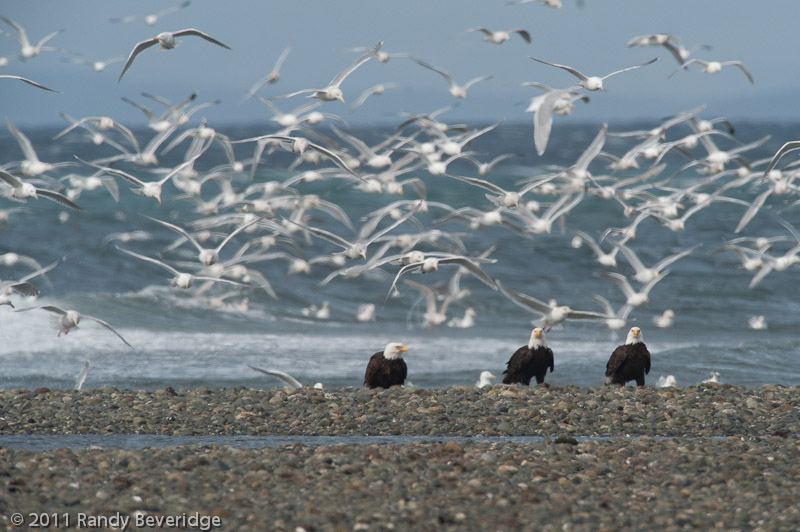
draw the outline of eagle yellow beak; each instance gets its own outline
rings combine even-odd
[[[399,347],[399,351],[402,353],[408,352],[409,351],[409,347],[406,345],[404,344]]]

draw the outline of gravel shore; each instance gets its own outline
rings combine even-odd
[[[220,389],[164,390],[149,392],[96,389],[83,391],[15,390],[0,392],[0,434],[88,434],[93,433],[195,435],[554,435],[753,436],[800,434],[800,388],[773,386],[746,388],[721,385],[704,385],[696,387],[663,389],[603,387],[598,389],[497,386],[482,390],[464,387],[441,389],[392,388],[388,390],[344,389],[329,391],[304,389],[289,393],[280,390]]]
[[[644,438],[621,442],[546,443],[529,445],[460,443],[312,447],[296,445],[273,449],[246,450],[223,447],[128,450],[62,450],[38,453],[0,449],[0,462],[5,488],[0,496],[0,512],[7,523],[12,512],[31,512],[68,513],[74,525],[78,512],[98,515],[179,515],[197,512],[202,516],[218,516],[224,530],[385,530],[517,530],[660,530],[664,529],[795,530],[800,526],[800,447],[796,438],[697,439],[685,441]]]
[[[252,450],[227,446],[30,451],[0,448],[0,477],[6,489],[0,492],[0,522],[10,525],[13,512],[21,512],[27,525],[33,512],[66,513],[75,527],[79,515],[126,516],[217,516],[224,530],[441,530],[540,530],[653,529],[797,530],[800,526],[800,389],[769,386],[752,389],[719,385],[672,389],[517,387],[365,390],[361,389],[279,391],[244,389],[199,389],[147,392],[101,389],[83,391],[15,390],[0,392],[0,434],[327,435],[432,435],[443,436],[542,435],[550,438],[530,443],[458,441],[313,446],[297,444]],[[575,436],[609,435],[609,439],[576,441]]]

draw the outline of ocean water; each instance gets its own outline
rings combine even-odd
[[[328,387],[360,386],[367,359],[391,340],[408,342],[409,380],[416,386],[433,387],[473,383],[482,369],[500,375],[510,354],[527,340],[535,317],[466,275],[461,283],[472,295],[451,307],[451,315],[460,317],[468,306],[477,309],[476,325],[469,329],[423,327],[424,304],[413,290],[402,285],[400,298],[386,297],[395,268],[356,279],[339,279],[322,288],[318,283],[332,268],[316,264],[309,275],[286,275],[286,261],[278,260],[258,265],[280,296],[276,301],[262,291],[248,291],[250,311],[211,309],[207,300],[170,287],[163,271],[125,256],[102,242],[109,233],[144,229],[154,233],[153,240],[122,245],[154,257],[175,238],[142,216],[149,215],[184,223],[196,218],[191,201],[178,199],[175,188],[166,187],[163,206],[131,193],[126,182],[119,181],[121,200],[116,204],[104,190],[84,192],[78,200],[85,210],[59,221],[60,207],[48,201],[31,202],[0,229],[0,253],[12,251],[34,257],[43,264],[65,256],[65,262],[49,274],[37,302],[14,298],[18,309],[35,304],[55,304],[105,319],[137,348],[131,351],[109,332],[88,321],[66,336],[58,337],[50,315],[43,311],[17,313],[0,306],[0,387],[71,387],[85,359],[92,363],[85,387],[112,386],[127,388],[273,386],[280,384],[251,371],[248,365],[284,370],[308,385],[320,381]],[[693,245],[703,244],[694,254],[671,267],[671,274],[652,291],[649,303],[632,312],[629,325],[640,325],[654,358],[648,382],[672,373],[681,385],[694,385],[716,370],[722,382],[755,386],[767,383],[800,385],[800,291],[797,268],[772,274],[753,290],[747,288],[752,274],[741,269],[735,256],[720,250],[746,208],[738,205],[715,204],[690,219],[684,232],[673,233],[651,220],[644,221],[631,245],[646,264]],[[494,245],[497,262],[484,268],[510,288],[547,300],[552,298],[578,309],[600,310],[591,294],[604,295],[618,308],[624,301],[587,248],[573,249],[569,244],[577,228],[599,237],[604,228],[627,225],[618,204],[589,195],[552,234],[525,239],[501,227],[473,231],[455,220],[434,227],[465,234],[464,243],[473,256]],[[545,157],[534,155],[530,124],[504,125],[471,146],[484,160],[507,151],[516,155],[486,178],[504,187],[545,171],[546,166],[572,164],[598,131],[599,124],[557,124]],[[556,385],[599,386],[609,354],[625,337],[596,322],[570,323],[549,332],[547,338],[555,353],[556,371],[547,380]],[[340,205],[357,226],[362,215],[397,198],[357,191],[338,180],[299,185],[302,193],[313,193]],[[113,155],[113,150],[95,146],[79,134],[52,142],[56,129],[26,130],[43,161],[53,162]],[[423,175],[430,200],[488,208],[482,191],[448,178]],[[798,127],[791,124],[737,123],[737,136],[743,143],[771,133],[771,141],[748,156],[752,160],[769,157],[782,142],[793,139]],[[800,225],[797,208],[773,200],[745,231],[753,237],[786,234],[771,212]],[[261,167],[255,181],[286,178],[291,157],[278,154]],[[0,134],[0,163],[21,159],[18,146],[4,130]],[[332,307],[330,320],[304,318],[300,309],[325,301]],[[361,302],[377,305],[377,321],[357,323],[354,313]],[[651,319],[669,307],[676,312],[675,326],[661,331]],[[196,166],[202,170],[224,162],[223,152],[214,146]],[[219,128],[233,139],[264,133],[264,127]],[[350,230],[322,214],[313,221],[348,238]],[[453,269],[411,278],[428,284],[446,283]],[[391,130],[377,127],[355,130],[368,143]],[[304,248],[307,259],[334,248],[316,242]],[[748,318],[764,314],[768,330],[750,330]],[[461,161],[450,167],[452,172],[475,176],[473,166]],[[195,254],[186,246],[164,258],[192,260]],[[0,279],[14,279],[26,269],[0,267]],[[606,150],[619,154],[626,143],[610,138]],[[611,124],[612,131],[654,126],[649,124]],[[179,149],[163,158],[163,164],[175,164],[180,156]],[[237,158],[249,158],[253,147],[239,145]],[[596,176],[605,171],[602,159],[590,167]],[[620,255],[618,270],[629,275],[632,271]],[[208,184],[204,196],[217,194],[216,185]],[[0,209],[19,205],[0,198]],[[421,218],[431,228],[437,214]],[[87,174],[85,166],[62,170]],[[249,184],[249,176],[239,176],[236,184]],[[692,183],[691,172],[676,184]],[[232,245],[222,254],[229,257],[238,246]],[[677,157],[669,162],[676,169],[683,161]],[[148,131],[136,132],[144,140]]]

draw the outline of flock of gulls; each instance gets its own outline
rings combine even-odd
[[[783,163],[784,156],[800,148],[800,141],[786,143],[770,160],[753,160],[748,154],[768,140],[740,143],[733,125],[723,117],[705,117],[703,106],[679,113],[644,131],[614,131],[602,125],[589,145],[577,147],[574,165],[548,168],[504,189],[492,180],[513,157],[509,154],[483,154],[472,148],[475,140],[493,135],[499,123],[480,128],[445,122],[446,109],[402,114],[393,131],[375,144],[359,138],[328,106],[330,102],[347,102],[352,112],[403,84],[382,81],[395,61],[409,61],[443,79],[454,102],[468,99],[470,88],[493,79],[487,74],[463,82],[444,68],[408,53],[388,51],[381,42],[354,49],[355,61],[344,58],[341,71],[313,87],[281,91],[281,70],[292,66],[290,49],[276,50],[276,65],[243,94],[244,99],[258,98],[273,117],[260,136],[231,139],[195,115],[220,101],[200,102],[195,92],[179,103],[146,93],[141,101],[124,100],[144,114],[149,125],[146,140],[112,116],[63,117],[67,125],[52,141],[80,137],[108,154],[99,158],[42,162],[27,135],[8,120],[7,128],[19,145],[22,159],[0,162],[0,190],[7,204],[0,212],[2,223],[47,199],[59,205],[62,220],[81,210],[81,195],[108,193],[109,202],[130,190],[159,205],[180,202],[194,206],[192,220],[167,220],[169,215],[139,218],[129,232],[111,234],[106,239],[119,255],[196,298],[206,298],[211,308],[233,307],[247,313],[250,294],[260,291],[275,299],[292,286],[287,281],[277,291],[262,266],[285,263],[285,276],[318,276],[320,294],[328,285],[363,278],[386,280],[380,295],[364,293],[355,320],[369,322],[402,290],[413,290],[425,303],[424,326],[470,328],[478,316],[466,284],[479,282],[535,318],[529,343],[512,353],[503,383],[541,383],[554,366],[553,352],[544,341],[545,332],[575,320],[590,321],[617,332],[625,328],[638,308],[652,303],[650,293],[658,283],[670,283],[670,267],[696,252],[696,247],[679,250],[649,264],[641,259],[637,228],[643,224],[659,225],[667,232],[681,232],[710,205],[723,204],[742,213],[723,249],[739,258],[742,268],[753,275],[749,287],[800,263],[800,233],[770,210],[783,227],[778,234],[743,236],[748,224],[765,209],[799,203],[798,162]],[[601,75],[535,56],[535,33],[523,28],[507,30],[478,27],[464,29],[502,52],[529,55],[531,76],[553,69],[564,72],[564,87],[526,82],[536,92],[525,112],[532,114],[531,150],[544,154],[557,119],[603,95],[606,85],[644,74],[659,60],[676,61],[675,74],[699,69],[709,75],[731,67],[743,73],[742,81],[754,83],[753,75],[743,62],[700,58],[709,48],[689,49],[676,35],[656,34],[633,37],[626,46],[652,48],[655,58]],[[619,290],[616,303],[595,295],[593,304],[576,308],[559,301],[511,290],[492,271],[494,249],[469,249],[467,235],[491,228],[509,231],[524,243],[552,233],[563,234],[572,254],[592,253],[604,278]],[[171,50],[188,38],[236,54],[224,40],[194,27],[143,35],[126,56],[94,61],[58,47],[59,30],[32,41],[23,24],[0,15],[7,36],[18,39],[18,61],[33,61],[41,54],[61,54],[66,61],[102,72],[119,62],[118,83],[156,48]],[[44,311],[56,317],[59,335],[70,333],[87,320],[103,327],[130,348],[135,348],[105,320],[53,305],[23,305],[40,295],[38,284],[60,261],[43,266],[34,258],[10,250],[0,257],[0,266],[19,273],[16,279],[0,281],[0,303],[15,312]],[[643,385],[651,363],[640,327],[632,327],[624,344],[613,351],[605,372],[607,383]],[[386,387],[406,382],[405,344],[392,342],[369,359],[364,382],[368,387]],[[385,203],[356,223],[341,205],[304,189],[317,182],[336,183],[353,194],[373,194]],[[591,202],[610,202],[627,222],[622,227],[598,228],[592,233],[570,229],[569,214]],[[435,187],[471,187],[483,194],[475,205],[457,206],[427,200],[427,189]],[[154,15],[122,17],[108,22],[162,26],[183,17],[191,25],[189,0]],[[49,82],[3,73],[0,83],[24,82],[47,98],[58,98]],[[373,77],[377,82],[359,95],[351,92],[348,81],[355,75]],[[303,308],[302,314],[319,321],[331,317],[329,303]],[[156,232],[171,234],[175,242],[164,250],[147,245]],[[677,314],[667,308],[652,322],[655,327],[670,328]],[[299,381],[279,371],[252,368],[282,379],[290,387],[300,387]],[[226,163],[210,167],[202,164],[212,149],[224,155]],[[184,149],[182,161],[174,167],[163,166],[165,154]],[[447,283],[427,282],[432,271],[450,275]],[[0,66],[13,72],[16,58],[0,56]],[[609,151],[607,139],[627,142],[625,150]],[[483,371],[478,386],[490,385],[495,375]],[[753,329],[767,328],[763,316],[749,320]],[[560,0],[538,0],[547,7],[560,8]],[[81,386],[89,369],[88,361],[78,379]],[[450,311],[458,303],[464,315]],[[660,385],[675,385],[669,376]]]

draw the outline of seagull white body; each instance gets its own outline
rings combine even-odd
[[[463,317],[459,318],[455,318],[451,319],[448,323],[448,327],[454,328],[465,329],[474,327],[475,321],[476,311],[472,307],[468,307],[465,311]]]
[[[358,307],[356,318],[358,322],[369,322],[375,320],[375,316],[376,306],[371,303],[367,304],[363,304]]]
[[[756,330],[766,330],[768,327],[765,316],[761,315],[751,316],[748,321],[748,325],[751,329]]]
[[[484,40],[493,44],[501,44],[509,40],[512,33],[519,35],[526,43],[531,44],[531,37],[528,31],[523,29],[505,30],[493,31],[483,27],[479,27],[466,30],[470,32],[482,32],[485,36]]]
[[[672,326],[674,321],[675,312],[671,309],[667,309],[660,315],[654,317],[653,321],[656,326],[660,328],[668,328]]]
[[[660,376],[656,384],[656,388],[662,388],[677,387],[677,382],[676,378],[672,375]]]
[[[475,385],[477,388],[481,389],[492,385],[496,379],[496,375],[495,375],[489,371],[482,371],[479,376],[479,378]]]

